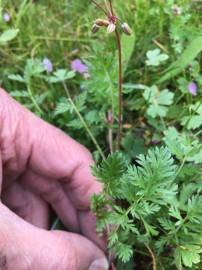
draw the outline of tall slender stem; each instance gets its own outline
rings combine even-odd
[[[117,149],[119,149],[121,144],[122,133],[122,129],[123,113],[123,101],[122,84],[122,51],[121,46],[120,35],[117,29],[115,32],[116,36],[116,40],[118,52],[118,59],[119,67],[118,84],[118,88],[119,94],[118,92],[119,100],[119,105],[118,122],[118,128],[117,145]]]
[[[113,9],[112,0],[109,0],[110,8],[112,16],[114,15]]]
[[[66,82],[63,82],[63,86],[67,96],[78,117],[86,130],[89,136],[93,142],[95,146],[103,160],[105,160],[105,156],[102,150],[94,136],[91,131],[84,119],[78,110],[72,99],[68,89],[65,83]]]
[[[37,101],[36,101],[34,96],[32,92],[30,84],[28,82],[27,88],[29,96],[34,106],[38,112],[42,115],[43,113],[42,109],[41,109],[37,103]]]
[[[153,252],[149,246],[150,245],[146,245],[146,247],[148,250],[151,256],[152,260],[153,268],[151,269],[156,270],[157,270],[157,265],[155,256]]]
[[[93,4],[94,3],[100,10],[102,10],[105,14],[107,17],[109,15],[105,9],[101,6],[94,0],[91,0]]]

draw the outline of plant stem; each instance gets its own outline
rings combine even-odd
[[[104,12],[107,17],[108,17],[108,15],[107,11],[103,8],[101,8],[103,7],[99,5],[95,0],[91,0],[92,2],[93,3],[101,10]]]
[[[148,250],[152,258],[153,270],[157,270],[157,267],[156,260],[155,256],[153,252],[149,246],[150,245],[146,245],[146,247]]]
[[[37,103],[33,95],[30,85],[28,83],[27,87],[28,93],[31,100],[33,104],[37,110],[40,114],[43,114],[43,112]]]
[[[108,111],[107,120],[109,121],[110,125],[108,129],[108,138],[110,153],[112,154],[114,152],[113,147],[113,131],[112,126],[113,128],[113,122],[114,120],[112,110],[110,110]]]
[[[110,8],[112,16],[114,15],[113,9],[112,0],[109,0]]]
[[[118,57],[119,69],[118,84],[118,88],[119,94],[118,92],[119,100],[119,105],[118,122],[118,128],[117,143],[117,147],[118,151],[120,149],[122,134],[122,130],[123,112],[123,101],[122,84],[122,51],[121,46],[120,35],[117,29],[116,30],[115,32],[116,36],[116,40],[118,52]]]
[[[89,136],[93,142],[96,148],[100,154],[101,158],[105,160],[105,156],[97,141],[94,136],[90,130],[90,129],[82,116],[74,103],[72,99],[68,89],[64,81],[63,84],[62,82],[65,91],[69,100],[75,111],[77,115],[87,132]]]

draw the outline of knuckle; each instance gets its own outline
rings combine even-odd
[[[7,270],[8,268],[7,262],[7,258],[6,255],[4,255],[1,251],[0,253],[0,269],[3,270]]]

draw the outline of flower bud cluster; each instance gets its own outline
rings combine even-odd
[[[112,33],[116,30],[117,26],[117,22],[119,22],[119,19],[117,17],[113,16],[108,20],[104,19],[96,19],[95,23],[94,23],[92,28],[92,32],[95,33],[99,31],[101,27],[105,27],[107,28],[107,32],[108,34]],[[122,23],[121,22],[121,27],[123,31],[126,35],[131,35],[132,33],[132,31],[129,26],[126,22]]]

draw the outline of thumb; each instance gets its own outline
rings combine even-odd
[[[109,265],[105,256],[103,252],[93,243],[86,238],[80,235],[72,233],[68,233],[60,231],[53,231],[55,232],[50,232],[56,237],[57,237],[58,246],[68,253],[69,253],[69,258],[67,262],[65,264],[70,268],[66,268],[64,269],[87,270],[108,270],[109,266]],[[72,264],[70,266],[69,264],[71,260]]]
[[[86,238],[80,235],[61,231],[49,231],[37,228],[17,216],[0,202],[0,270],[2,259],[3,261],[3,266],[9,270],[20,270],[25,269],[34,270],[38,269],[43,270],[49,269],[50,270],[108,270],[108,263],[104,254],[98,247]]]

